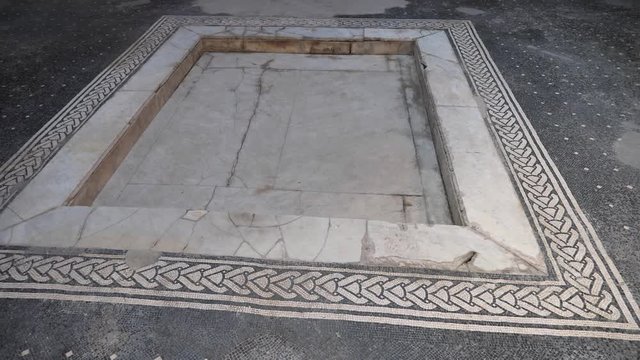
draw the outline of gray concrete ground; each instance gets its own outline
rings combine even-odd
[[[214,1],[193,1],[46,1],[0,2],[0,159],[2,163],[97,74],[163,14],[208,14],[317,16],[365,16],[411,18],[471,19],[579,203],[590,218],[610,255],[639,299],[640,277],[637,262],[640,251],[640,100],[640,3],[632,0],[580,1],[487,1],[469,0],[441,2],[418,1],[296,2]],[[529,358],[639,358],[638,344],[623,341],[520,336],[416,329],[313,320],[277,320],[248,315],[141,307],[28,300],[1,300],[0,354],[16,354],[30,348],[33,358],[62,358],[72,348],[76,358],[94,358],[91,354],[111,355],[106,351],[118,343],[120,358],[180,359],[260,357],[265,358]]]

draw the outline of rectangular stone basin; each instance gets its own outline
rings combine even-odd
[[[547,273],[543,254],[508,170],[485,122],[487,114],[479,104],[445,32],[416,29],[276,28],[182,26],[116,90],[0,215],[0,244],[118,249],[288,261],[299,261],[534,275]]]
[[[95,201],[94,206],[167,207],[281,215],[303,215],[380,220],[407,223],[452,223],[421,97],[413,57],[406,55],[319,55],[263,53],[205,53],[147,129]]]

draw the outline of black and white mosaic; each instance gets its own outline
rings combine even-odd
[[[279,317],[325,319],[404,325],[419,327],[514,333],[614,338],[637,340],[640,310],[588,221],[578,206],[469,21],[341,19],[326,20],[167,16],[159,20],[147,33],[88,86],[0,169],[0,197],[2,206],[6,205],[98,107],[179,27],[185,25],[312,26],[445,29],[455,46],[477,94],[484,101],[492,129],[525,202],[531,219],[544,235],[544,244],[552,270],[548,278],[539,279],[433,273],[413,273],[408,270],[317,266],[313,264],[285,265],[264,261],[245,262],[231,259],[164,256],[153,264],[134,271],[127,266],[123,255],[110,253],[75,254],[19,249],[0,250],[0,287],[3,298],[75,300],[170,307],[237,311]]]

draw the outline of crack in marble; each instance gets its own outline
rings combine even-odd
[[[483,237],[485,239],[495,244],[503,250],[523,262],[530,267],[536,271],[541,274],[546,274],[546,271],[535,264],[525,256],[521,254],[516,250],[509,247],[497,241],[492,237],[488,234],[481,230],[477,225],[473,224],[468,224],[468,228],[472,231]]]
[[[474,263],[472,262],[477,258],[478,254],[478,252],[474,251],[469,251],[468,253],[461,256],[457,259],[452,262],[455,263],[453,264],[458,263],[460,264],[456,266],[456,269],[460,268],[461,266],[465,266],[467,269],[467,271],[471,271],[469,265]]]
[[[181,220],[184,220],[180,217],[178,217],[178,218],[172,221],[163,231],[156,239],[150,248],[151,249],[155,248],[158,244],[175,224]],[[193,222],[193,226],[195,226],[195,222]]]
[[[454,64],[459,65],[459,62],[456,60],[447,59],[429,52],[423,51],[422,52],[422,53],[427,55],[438,59],[444,61]],[[427,65],[425,64],[421,61],[421,62],[425,67],[426,69]]]
[[[277,228],[279,232],[280,236],[280,240],[277,241],[281,241],[284,243],[285,239],[281,226],[278,226]],[[285,254],[284,252],[283,260],[284,259],[290,259],[289,256],[286,246],[286,245],[287,244],[283,244]]]
[[[7,206],[4,211],[4,212],[0,213],[0,216],[5,215],[5,212],[9,212],[16,218],[19,220],[16,222],[10,222],[9,225],[3,226],[5,227],[0,227],[0,231],[3,231],[21,223],[25,221],[21,216],[14,211],[8,206]]]
[[[269,257],[269,256],[274,249],[279,245],[281,245],[282,249],[283,249],[284,253],[281,258],[284,259],[288,258],[288,256],[286,254],[286,244],[284,238],[285,237],[282,237],[276,241],[273,245],[263,256],[263,258]]]
[[[250,214],[252,215],[252,219],[250,224],[248,225],[240,225],[235,222],[232,217],[233,214],[229,213],[228,215],[231,222],[235,227],[240,228],[276,228],[290,224],[298,220],[304,216],[297,216],[293,219],[289,221],[272,225],[253,225],[253,221],[254,219],[256,214]],[[235,215],[239,215],[241,214],[237,214]]]
[[[409,197],[421,197],[423,194],[401,193],[389,193],[367,192],[351,192],[329,191],[312,190],[302,189],[291,189],[272,187],[268,190],[288,192],[305,193],[329,194],[344,195],[370,195],[379,196],[402,197],[404,196]],[[221,188],[238,189],[255,189],[257,188],[252,188],[233,186],[221,186]]]
[[[15,228],[16,226],[29,221],[38,217],[42,215],[44,215],[57,209],[59,208],[57,207],[53,207],[44,211],[29,217],[25,218],[21,217],[18,213],[13,210],[11,210],[21,221],[18,222],[1,229],[0,228],[0,232],[6,230],[10,228]],[[9,209],[8,205],[6,209]]]
[[[273,60],[272,58],[262,65],[262,70],[258,78],[257,87],[257,95],[255,103],[252,112],[251,116],[249,117],[247,126],[243,134],[240,145],[239,149],[238,149],[234,160],[231,167],[230,174],[226,181],[226,186],[230,185],[232,180],[234,177],[239,158],[247,137],[249,131],[252,123],[257,113],[261,98],[263,90],[263,77],[268,68],[268,66]]]
[[[85,238],[86,238],[100,233],[113,227],[122,223],[127,220],[133,216],[141,210],[140,208],[127,208],[128,211],[128,209],[132,209],[133,211],[129,214],[122,218],[116,222],[109,225],[101,229],[85,235],[80,239]],[[87,221],[89,220],[87,216]]]
[[[77,238],[72,246],[72,247],[76,247],[82,238],[82,235],[85,229],[88,220],[91,216],[97,209],[98,208],[94,207],[89,212],[84,218],[81,226],[78,232]]]
[[[231,90],[234,94],[234,107],[235,105],[234,121],[235,123],[236,117],[238,114],[238,109],[240,100],[239,99],[238,91],[240,87],[244,81],[246,72],[246,68],[240,68],[241,72],[241,75],[239,80],[236,86]],[[249,130],[249,128],[247,128],[247,133]],[[258,96],[260,96],[259,93]],[[257,104],[256,107],[257,109]]]
[[[273,180],[273,187],[277,184],[283,153],[287,142],[287,139],[292,121],[296,103],[299,94],[298,87],[299,81],[296,84],[296,89],[294,97],[292,101],[285,132],[282,143],[280,149],[275,171],[275,177]],[[299,78],[299,71],[296,75],[299,80]]]
[[[216,191],[218,187],[219,186],[214,186],[214,188],[211,196],[208,201],[204,207],[204,209],[209,209],[209,207],[215,196]]]
[[[195,231],[195,228],[197,224],[200,220],[198,220],[191,223],[191,230],[186,242],[181,251],[182,252],[184,252],[187,248],[191,242],[192,239]]]
[[[324,240],[322,245],[318,252],[314,257],[312,261],[316,261],[317,259],[322,253],[325,250],[331,229],[332,223],[331,224],[331,220],[329,217],[325,237],[324,235]]]

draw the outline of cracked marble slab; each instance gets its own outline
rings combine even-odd
[[[172,208],[90,207],[76,206],[58,208],[0,230],[0,242],[9,245],[50,246],[121,249],[128,250],[200,254],[294,261],[318,261],[330,263],[347,263],[426,267],[445,270],[500,273],[543,274],[545,269],[541,259],[531,262],[509,249],[501,246],[469,228],[447,225],[404,224],[358,219],[246,213],[233,213]]]
[[[276,211],[276,214],[333,216],[408,222],[446,221],[448,212],[439,174],[437,162],[426,124],[426,115],[413,105],[417,86],[410,78],[416,76],[409,56],[332,56],[258,53],[254,54],[206,53],[194,68],[175,95],[183,100],[171,100],[158,115],[163,121],[152,123],[101,193],[96,204],[112,206],[183,207],[255,212]],[[429,205],[436,204],[444,209],[444,215],[428,218],[423,197],[429,195]],[[388,181],[386,174],[394,174],[394,181]],[[414,137],[421,141],[417,150]],[[431,213],[439,210],[432,206]]]

